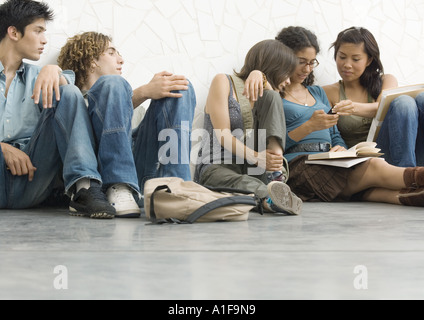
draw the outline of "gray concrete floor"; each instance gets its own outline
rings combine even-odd
[[[335,204],[307,203],[300,217],[251,214],[251,218],[246,222],[151,226],[146,219],[102,221],[71,217],[62,209],[18,211],[0,210],[0,299],[131,299],[154,300],[276,300],[299,299],[424,299],[424,209],[378,204],[350,203]]]

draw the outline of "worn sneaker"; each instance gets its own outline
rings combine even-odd
[[[70,215],[75,216],[81,216],[88,217],[94,219],[112,219],[116,216],[116,211],[113,206],[110,205],[105,195],[101,189],[100,185],[92,185],[88,190],[84,188],[82,189],[72,196],[69,207],[70,211]]]
[[[287,213],[293,215],[299,215],[301,212],[303,204],[302,200],[295,195],[291,190],[289,186],[284,183],[280,182],[271,182],[268,186],[268,193],[270,197],[271,201],[270,206],[273,211],[283,213]]]
[[[115,208],[116,212],[116,218],[139,218],[141,214],[141,211],[137,203],[134,198],[133,194],[131,190],[127,185],[123,184],[118,184],[108,188],[106,193],[109,203]]]

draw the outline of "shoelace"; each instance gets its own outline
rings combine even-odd
[[[88,190],[91,195],[95,201],[96,200],[107,201],[106,195],[103,193],[100,187],[95,187],[91,186],[89,190]]]

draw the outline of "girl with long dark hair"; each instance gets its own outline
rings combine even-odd
[[[337,39],[332,45],[337,68],[342,80],[334,84],[323,87],[334,110],[340,116],[338,127],[343,138],[349,147],[366,140],[370,129],[371,123],[377,112],[383,90],[398,87],[397,79],[392,75],[385,74],[380,57],[380,51],[377,41],[368,29],[357,27],[351,27],[339,33]],[[424,165],[424,95],[419,95],[416,100],[408,96],[401,96],[393,101],[377,138],[378,146],[385,155],[385,160],[394,165],[402,167],[414,167],[418,165]]]
[[[337,114],[329,114],[331,106],[323,89],[311,83],[313,70],[317,65],[318,42],[315,35],[310,31],[301,27],[287,27],[280,32],[277,39],[293,50],[298,60],[297,68],[290,78],[290,84],[285,87],[285,97],[283,101],[283,105],[286,122],[286,146],[284,155],[289,162],[290,176],[288,184],[293,192],[304,201],[357,201],[380,202],[400,205],[417,206],[424,206],[424,167],[404,168],[394,166],[379,158],[372,158],[352,168],[343,168],[311,164],[306,164],[309,155],[329,151],[344,151],[346,146],[338,131],[335,127],[341,116]],[[256,70],[247,81],[248,85],[247,91],[251,90],[257,80]]]

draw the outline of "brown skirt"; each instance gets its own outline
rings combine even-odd
[[[318,201],[328,202],[335,201],[348,201],[351,199],[342,196],[341,194],[347,184],[348,176],[352,169],[341,168],[332,166],[312,165],[304,164],[307,159],[307,155],[303,155],[297,157],[290,162],[290,177],[288,184],[293,192],[305,202]]]

